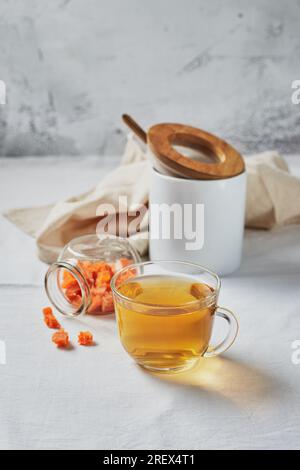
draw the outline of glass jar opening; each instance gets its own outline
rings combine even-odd
[[[90,289],[84,276],[77,266],[65,261],[59,261],[52,264],[47,271],[45,278],[45,289],[49,299],[56,309],[65,316],[74,317],[79,316],[87,310],[91,302]],[[68,284],[66,284],[66,279],[68,279]]]

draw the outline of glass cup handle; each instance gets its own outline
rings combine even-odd
[[[224,319],[228,322],[229,329],[227,335],[224,340],[219,343],[218,345],[214,346],[209,346],[207,350],[203,355],[203,357],[211,357],[216,356],[224,352],[232,345],[236,338],[238,331],[239,327],[238,322],[233,312],[226,308],[220,307],[216,307],[215,315]]]

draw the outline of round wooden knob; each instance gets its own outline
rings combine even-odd
[[[232,177],[242,173],[245,169],[243,158],[234,148],[223,140],[214,135],[197,128],[179,124],[163,123],[152,126],[147,133],[147,143],[152,152],[162,165],[173,173],[187,178],[198,179],[220,179]],[[185,156],[175,149],[174,145],[182,146],[200,151],[210,158],[211,162],[201,162]]]

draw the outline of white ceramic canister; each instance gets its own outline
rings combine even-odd
[[[246,172],[229,178],[210,180],[188,179],[167,175],[153,168],[151,174],[151,181],[149,201],[150,205],[150,224],[149,251],[151,260],[179,260],[189,262],[198,263],[222,275],[230,274],[240,266],[241,260],[244,229],[246,188]]]

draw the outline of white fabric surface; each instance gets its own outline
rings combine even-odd
[[[291,363],[291,343],[300,337],[300,226],[296,225],[270,231],[246,231],[243,264],[239,271],[224,279],[219,303],[233,309],[239,317],[240,333],[234,346],[220,358],[202,360],[196,371],[167,377],[150,375],[137,367],[122,349],[118,339],[114,317],[83,317],[78,320],[62,320],[63,325],[70,332],[75,348],[68,351],[56,350],[50,339],[52,331],[44,327],[40,308],[48,304],[42,285],[46,267],[36,257],[34,240],[0,217],[0,339],[6,342],[7,365],[0,365],[0,448],[51,449],[137,449],[142,448],[195,449],[218,448],[225,449],[300,448],[300,367]],[[117,163],[115,159],[94,157],[79,159],[73,158],[50,158],[0,159],[0,211],[23,205],[47,204],[86,190]],[[74,338],[81,328],[87,328],[94,332],[97,345],[91,348],[77,347]],[[300,156],[288,159],[291,170],[300,175]]]

